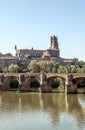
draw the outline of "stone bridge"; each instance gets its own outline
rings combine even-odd
[[[0,90],[9,90],[11,89],[10,84],[13,79],[18,81],[19,85],[18,86],[18,90],[21,91],[26,91],[26,92],[30,91],[30,84],[34,78],[35,79],[40,83],[41,92],[52,92],[52,80],[57,77],[58,77],[62,78],[65,82],[65,93],[77,93],[77,86],[81,79],[85,78],[85,73],[75,73],[67,75],[68,74],[62,73],[42,73],[44,74],[38,73],[1,73],[0,76]]]

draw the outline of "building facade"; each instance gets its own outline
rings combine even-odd
[[[0,57],[0,69],[5,68],[3,67],[7,67],[12,64],[18,64],[19,62],[18,58],[11,56],[13,57],[9,57],[5,56],[7,57]]]
[[[30,49],[18,49],[16,45],[15,46],[15,56],[11,56],[13,55],[9,53],[5,54],[0,53],[0,69],[1,69],[8,66],[12,64],[17,64],[22,66],[26,66],[31,60],[56,60],[57,62],[58,63],[64,65],[70,65],[72,63],[72,59],[68,59],[62,58],[60,57],[60,53],[58,39],[56,36],[51,36],[50,39],[50,45],[49,49],[43,50],[38,50],[33,48],[33,47]]]
[[[21,60],[24,60],[22,61],[29,59],[30,60],[34,59],[39,60],[44,59],[42,60],[54,58],[56,59],[60,58],[60,51],[58,45],[59,47],[58,42],[58,40],[56,36],[54,36],[52,37],[51,35],[50,40],[50,48],[46,50],[36,50],[32,48],[33,49],[17,49],[17,46],[15,46],[16,55],[15,53],[16,57],[17,57]]]

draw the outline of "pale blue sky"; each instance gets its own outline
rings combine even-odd
[[[31,48],[32,46],[36,49],[48,49],[50,46],[50,35],[54,35],[58,37],[60,52],[61,57],[70,58],[77,58],[85,61],[85,0],[0,0],[0,52],[4,53],[8,53],[9,52],[14,53],[14,47],[16,44],[19,49]]]

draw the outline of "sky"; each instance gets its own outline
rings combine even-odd
[[[85,0],[0,0],[0,52],[3,53],[9,53],[9,52],[13,54],[15,53],[14,47],[16,44],[18,49],[29,49],[31,48],[43,50],[48,49],[50,46],[50,36],[56,35],[58,38],[60,52],[60,56],[64,58],[77,58],[81,60],[85,61]]]

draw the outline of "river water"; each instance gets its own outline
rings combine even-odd
[[[85,93],[81,94],[82,93],[76,94],[69,94],[67,95],[63,93],[36,93],[26,93],[8,92],[0,92],[0,130],[85,130]]]

